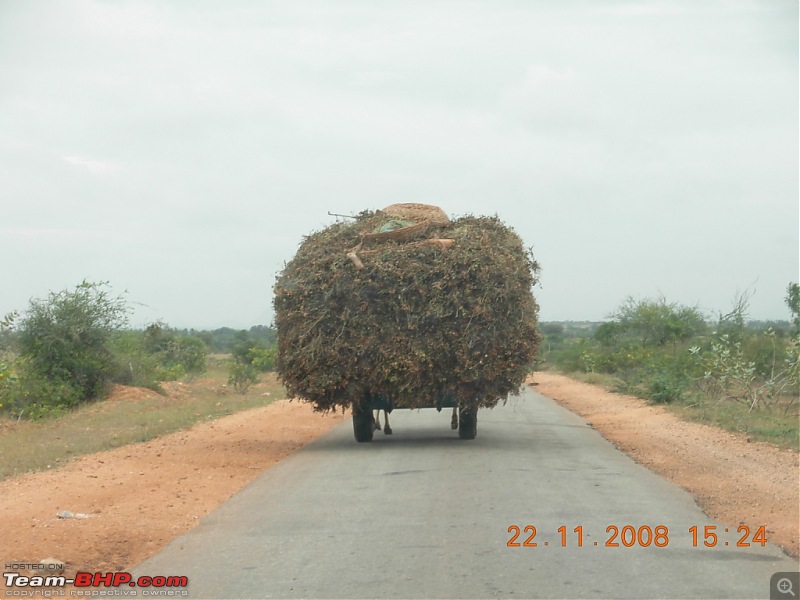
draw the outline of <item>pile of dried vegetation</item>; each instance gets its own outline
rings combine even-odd
[[[450,221],[440,209],[424,205],[394,205],[381,211],[360,213],[352,222],[336,223],[307,237],[276,280],[274,302],[278,339],[276,369],[290,396],[313,402],[316,410],[327,411],[362,403],[367,395],[383,394],[392,399],[395,407],[413,408],[433,405],[445,394],[453,394],[464,405],[492,407],[518,390],[530,369],[539,340],[536,328],[538,308],[531,291],[538,278],[539,267],[516,233],[497,218],[467,216]]]

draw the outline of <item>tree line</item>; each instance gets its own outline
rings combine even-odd
[[[800,353],[800,285],[790,282],[784,300],[791,318],[787,321],[755,322],[748,320],[748,294],[739,295],[731,310],[709,320],[698,308],[670,302],[665,298],[649,299],[628,298],[602,323],[571,326],[567,323],[542,323],[543,339],[540,361],[569,373],[597,373],[613,376],[618,391],[628,392],[658,402],[666,403],[737,402],[751,411],[777,405],[787,412],[798,405],[798,368]]]
[[[260,324],[244,331],[225,327],[208,331],[172,328],[160,321],[138,330],[128,328],[129,306],[122,296],[112,296],[107,282],[82,282],[73,288],[51,293],[44,299],[32,299],[25,313],[13,313],[0,320],[0,412],[15,418],[35,419],[64,412],[84,402],[103,398],[114,383],[160,389],[160,382],[204,374],[211,354],[227,354],[230,386],[243,393],[265,372],[274,369],[277,335],[274,329]],[[800,285],[791,282],[784,299],[791,316],[788,322],[754,322],[748,319],[748,296],[739,296],[731,310],[710,320],[695,307],[669,302],[666,298],[648,299],[628,298],[602,323],[540,323],[541,342],[538,367],[550,365],[567,372],[606,374],[614,378],[618,390],[663,403],[736,402],[751,412],[779,404],[786,411],[798,405],[800,341]]]
[[[241,392],[258,379],[258,373],[273,369],[276,338],[275,330],[262,324],[243,331],[225,327],[209,331],[174,329],[159,320],[139,330],[128,328],[130,308],[124,297],[111,295],[108,283],[83,281],[72,289],[49,293],[46,298],[32,299],[25,313],[13,312],[0,320],[0,411],[12,417],[33,419],[59,414],[84,402],[103,398],[114,383],[145,387],[161,392],[160,383],[206,372],[208,354],[221,353],[232,355],[230,382]]]

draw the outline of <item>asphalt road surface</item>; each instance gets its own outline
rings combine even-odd
[[[190,598],[770,598],[770,576],[779,571],[798,571],[798,563],[771,544],[737,548],[736,524],[720,524],[706,517],[689,494],[633,462],[578,417],[530,389],[522,397],[497,408],[478,412],[478,438],[466,442],[449,429],[450,411],[398,411],[391,414],[392,437],[376,431],[374,442],[357,444],[349,421],[270,469],[190,531],[134,570],[136,575],[188,576]],[[714,549],[703,546],[705,526],[716,526],[718,541]],[[697,547],[689,529],[698,527]]]

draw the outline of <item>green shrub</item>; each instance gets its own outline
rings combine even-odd
[[[681,378],[672,376],[667,373],[649,380],[647,398],[659,403],[665,403],[678,402],[682,400],[686,389],[686,382]]]
[[[782,400],[787,395],[790,400],[787,408],[798,401],[798,369],[800,340],[794,338],[783,345],[781,355],[772,359],[768,374],[761,374],[752,354],[745,352],[745,345],[753,340],[732,338],[727,334],[720,334],[711,344],[710,348],[702,356],[705,367],[702,390],[707,396],[718,401],[729,400],[744,404],[751,410],[764,408]]]
[[[551,350],[548,354],[548,360],[566,372],[586,372],[587,363],[585,354],[590,351],[593,347],[590,340],[583,338],[565,341],[563,345],[557,349]]]
[[[250,362],[259,372],[268,372],[274,370],[277,351],[277,347],[275,346],[268,348],[261,346],[257,346],[250,349],[249,354],[251,359]]]
[[[742,338],[741,345],[742,354],[752,363],[756,373],[764,378],[770,378],[783,368],[783,361],[787,346],[790,340],[779,338],[771,328],[766,331],[747,335]]]
[[[207,347],[205,343],[201,338],[194,336],[181,336],[175,338],[164,356],[164,363],[173,367],[179,366],[188,374],[198,374],[204,372],[207,366]]]
[[[230,374],[228,380],[228,384],[234,387],[237,392],[241,394],[246,393],[250,386],[255,384],[259,381],[257,369],[251,364],[233,360],[230,365]]]
[[[17,379],[17,375],[12,369],[10,363],[7,363],[0,359],[0,391],[1,391],[10,387],[15,383]]]
[[[233,346],[231,351],[232,359],[236,362],[253,366],[258,372],[266,372],[274,370],[277,353],[277,345],[274,343],[267,345],[261,341],[253,338],[249,332],[243,330],[237,333],[236,338],[236,342]]]
[[[111,348],[114,354],[117,367],[113,381],[119,384],[147,388],[161,393],[162,391],[158,381],[163,381],[159,372],[159,365],[157,357],[144,351],[142,340],[142,333],[138,331],[121,331],[112,339]]]
[[[3,410],[18,419],[23,417],[34,420],[52,416],[57,416],[74,407],[85,400],[82,389],[67,380],[50,379],[41,375],[36,369],[32,367],[30,362],[23,359],[17,364],[18,376],[14,384],[3,390],[2,397]]]
[[[102,395],[118,369],[110,344],[113,334],[126,322],[128,309],[123,299],[110,297],[105,282],[95,283],[84,281],[71,291],[51,292],[46,299],[33,299],[20,324],[18,338],[19,352],[26,365],[25,379],[31,379],[22,386],[28,387],[29,397],[36,397],[36,402],[65,408]],[[52,392],[49,396],[41,391],[46,389]]]
[[[18,383],[18,376],[10,362],[0,359],[0,411],[10,411],[12,407],[11,395],[13,391]]]
[[[180,364],[174,364],[170,366],[159,366],[156,371],[157,377],[159,381],[177,381],[187,376],[187,370]]]

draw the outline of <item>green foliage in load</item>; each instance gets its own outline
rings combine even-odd
[[[450,247],[389,240],[360,248],[362,236],[380,227],[387,217],[364,211],[353,222],[336,224],[306,237],[297,252],[276,279],[274,304],[279,341],[275,367],[289,394],[312,402],[317,410],[325,411],[361,403],[367,394],[385,394],[400,408],[432,405],[445,394],[454,393],[462,404],[489,407],[517,392],[529,372],[540,339],[536,327],[539,310],[531,291],[538,278],[538,264],[515,232],[495,217],[464,217],[426,231],[429,238],[455,240]],[[354,250],[363,268],[347,255]]]

